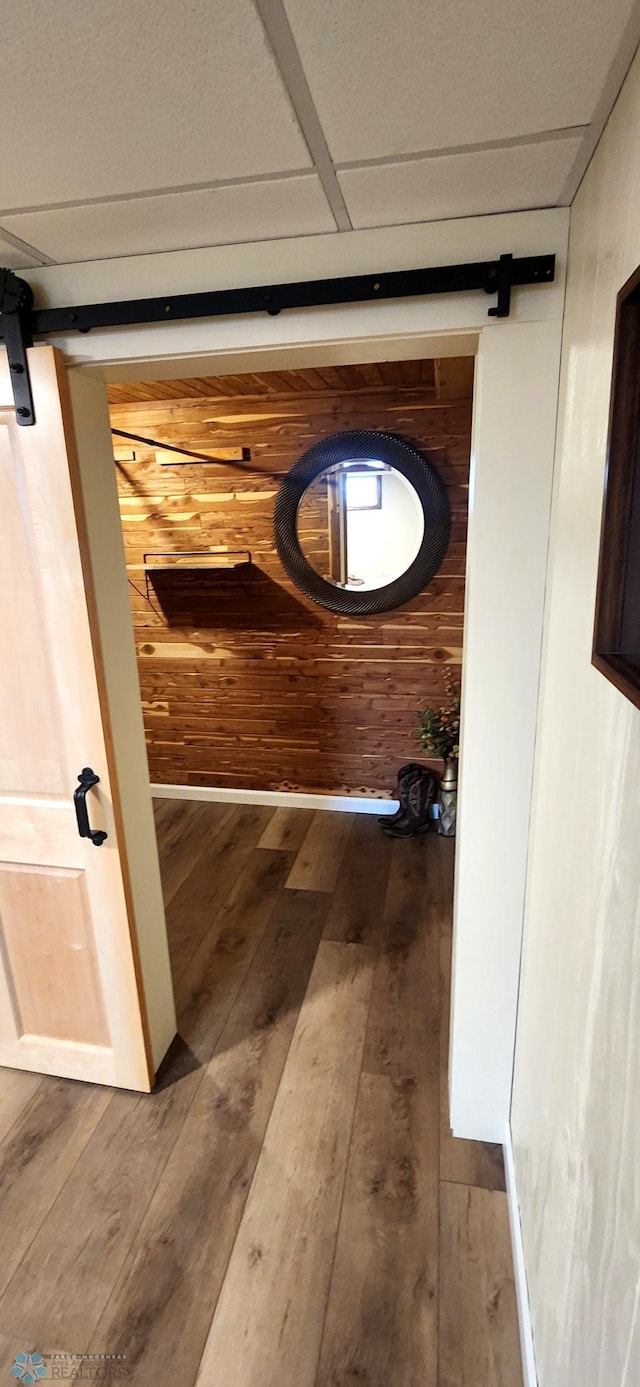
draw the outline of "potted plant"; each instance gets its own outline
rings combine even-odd
[[[443,759],[444,765],[439,800],[440,805],[439,832],[446,836],[454,836],[456,826],[457,770],[459,747],[460,709],[460,689],[447,668],[445,674],[446,698],[440,706],[426,708],[418,713],[418,739],[422,749],[428,756]]]

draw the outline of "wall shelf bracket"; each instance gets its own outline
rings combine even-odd
[[[143,566],[145,577],[146,598],[150,602],[150,573],[205,572],[218,574],[244,567],[252,564],[252,553],[248,550],[205,550],[191,551],[148,551],[143,554]]]

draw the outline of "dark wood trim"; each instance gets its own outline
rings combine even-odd
[[[633,505],[634,489],[640,485],[640,266],[619,291],[617,299],[607,451],[592,658],[592,664],[638,707],[640,707],[640,665],[630,659],[623,640],[623,618],[629,583],[629,554],[640,547],[640,509]]]
[[[622,657],[614,654],[602,655],[594,652],[592,658],[592,664],[597,669],[621,692],[637,707],[640,708],[640,675],[637,669]]]

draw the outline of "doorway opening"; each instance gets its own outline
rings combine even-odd
[[[454,360],[301,371],[256,376],[110,387],[113,426],[197,451],[251,450],[240,466],[168,461],[161,448],[115,448],[181,1043],[170,1056],[155,1093],[177,1135],[152,1199],[144,1205],[91,1341],[128,1354],[141,1381],[190,1383],[211,1364],[240,1384],[254,1380],[278,1324],[279,1380],[325,1383],[384,1370],[384,1384],[464,1370],[461,1322],[479,1325],[473,1352],[487,1383],[517,1380],[518,1348],[500,1148],[452,1139],[448,1124],[447,1045],[453,867],[453,842],[434,833],[392,840],[362,807],[393,810],[396,773],[405,760],[423,760],[414,736],[417,709],[443,696],[442,673],[461,664],[472,362]],[[295,590],[275,563],[271,517],[279,478],[317,435],[363,423],[393,431],[425,450],[450,490],[453,519],[450,553],[432,585],[405,607],[356,622],[325,612]],[[500,1315],[487,1320],[482,1309],[487,1274],[500,1284]],[[179,564],[183,551],[223,555],[205,571]],[[342,804],[340,812],[299,803],[303,794]],[[249,551],[253,573],[224,559]],[[149,554],[170,558],[166,566],[147,564]],[[242,1315],[251,1316],[252,1336],[243,1333]],[[188,1306],[188,1340],[179,1326]],[[401,1289],[391,1312],[390,1285]],[[263,1280],[264,1259],[277,1271]],[[381,1226],[386,1256],[377,1256]]]
[[[108,386],[112,427],[212,458],[210,463],[113,437],[152,785],[392,799],[399,765],[421,757],[416,739],[416,712],[444,695],[443,671],[447,668],[459,678],[462,658],[473,357],[353,364]],[[283,570],[273,537],[273,511],[281,479],[313,443],[336,433],[361,428],[398,435],[428,458],[447,488],[452,520],[447,555],[433,580],[410,603],[362,619],[327,611],[306,596]],[[411,511],[411,492],[398,472],[385,477],[385,507],[363,510],[362,495],[326,510],[338,487],[308,488],[297,516],[303,522],[301,545],[328,574],[348,562],[343,585],[367,588],[370,564],[399,565],[417,538],[422,519]],[[403,556],[393,554],[394,531],[382,542],[380,526],[409,489],[409,535],[404,522],[398,537]],[[346,484],[381,486],[380,466],[371,477],[354,472]],[[336,538],[338,528],[349,535],[349,549]]]
[[[15,1141],[16,1164],[28,1190],[31,1162],[18,1159],[24,1137],[53,1196],[17,1242],[0,1301],[0,1312],[28,1341],[81,1353],[121,1353],[140,1383],[201,1382],[221,1372],[248,1386],[271,1360],[273,1380],[324,1385],[357,1376],[392,1386],[429,1373],[435,1382],[465,1375],[469,1353],[485,1384],[518,1380],[517,1329],[500,1149],[453,1139],[449,1129],[446,1067],[454,844],[437,833],[387,835],[376,815],[390,816],[397,765],[420,756],[412,725],[417,707],[441,695],[426,679],[460,663],[452,634],[462,632],[461,576],[442,565],[432,585],[406,605],[359,620],[315,606],[270,567],[264,519],[280,478],[274,450],[300,451],[301,403],[237,393],[218,399],[205,391],[138,403],[174,414],[136,427],[165,446],[186,412],[194,451],[202,424],[215,428],[215,447],[242,451],[218,464],[164,462],[162,448],[118,458],[129,542],[129,569],[141,678],[153,677],[144,700],[150,748],[159,762],[170,746],[179,778],[153,781],[180,1033],[150,1099],[54,1083],[26,1103]],[[367,397],[375,398],[368,424],[411,438],[440,470],[452,494],[452,546],[467,498],[454,474],[458,400],[438,396],[437,367],[418,362],[424,378],[412,387],[318,390],[327,432],[342,428]],[[264,422],[267,404],[278,413],[273,452],[259,468],[247,467],[260,441],[226,444],[219,425]],[[230,743],[249,772],[261,765],[263,784],[236,785],[219,749]],[[67,1167],[59,1160],[59,1125],[78,1136]],[[293,770],[276,778],[269,761],[279,740]],[[500,1291],[486,1316],[486,1278]],[[202,519],[217,526],[203,545]]]
[[[207,970],[206,960],[229,894],[263,881],[265,852],[300,854],[299,866],[280,856],[269,868],[287,870],[278,888],[296,887],[301,870],[305,889],[334,890],[343,857],[358,859],[356,869],[345,867],[352,918],[343,923],[345,938],[356,943],[369,933],[368,914],[379,915],[387,877],[371,892],[373,858],[384,860],[387,840],[375,817],[396,812],[399,768],[411,762],[440,775],[444,764],[418,742],[418,713],[445,703],[448,683],[460,686],[474,358],[463,356],[256,371],[231,375],[113,384],[108,387],[118,491],[177,1008],[188,1010]],[[273,530],[278,488],[308,449],[335,435],[355,438],[354,429],[373,439],[391,434],[421,454],[447,492],[452,524],[445,556],[435,577],[409,602],[370,615],[352,617],[313,602],[283,566]],[[389,506],[363,510],[360,492],[348,502],[348,486],[382,482],[379,462],[370,476],[361,462],[352,474],[347,460],[339,469],[343,544],[337,531],[334,477],[323,472],[304,493],[295,518],[301,545],[315,569],[330,579],[335,561],[357,570],[358,559],[386,567],[385,547],[400,570],[412,562],[417,518],[410,508],[414,493],[400,473],[390,472]],[[409,493],[409,527],[403,510],[396,534],[397,482]],[[372,518],[379,530],[357,549],[364,523]],[[330,822],[326,811],[348,812],[349,820]],[[356,812],[372,821],[354,826]]]

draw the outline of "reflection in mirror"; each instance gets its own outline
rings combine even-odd
[[[374,590],[394,581],[404,574],[416,558],[424,537],[424,516],[421,502],[413,486],[399,471],[379,461],[346,460],[319,473],[306,489],[298,505],[296,524],[298,541],[305,558],[321,577],[344,589]]]

